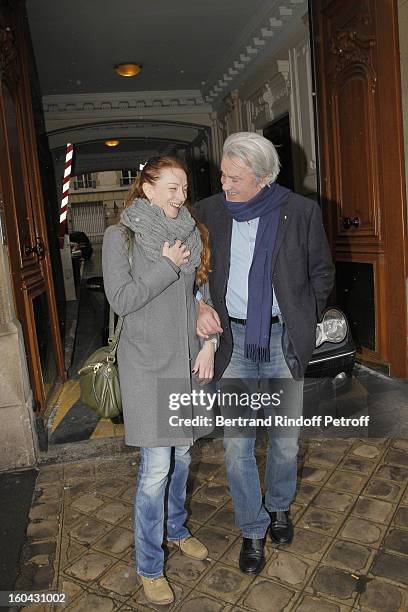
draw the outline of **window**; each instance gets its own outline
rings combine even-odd
[[[94,202],[82,202],[72,203],[70,209],[72,231],[77,232],[84,232],[90,239],[93,245],[102,242],[104,231],[106,226],[105,219],[105,214],[103,202],[96,201]]]
[[[137,170],[131,169],[133,170],[127,169],[121,171],[122,175],[120,181],[121,186],[124,186],[131,185],[137,176],[138,174]]]
[[[74,189],[81,189],[96,188],[96,180],[93,179],[92,174],[93,173],[86,173],[78,175],[74,178]]]

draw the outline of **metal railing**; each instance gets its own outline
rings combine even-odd
[[[70,209],[70,214],[72,227],[72,231],[81,231],[86,233],[92,244],[94,244],[102,241],[103,235],[106,227],[104,206],[102,202],[83,202],[81,203],[72,203]]]

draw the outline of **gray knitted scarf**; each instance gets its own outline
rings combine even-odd
[[[162,250],[165,240],[172,246],[178,238],[185,245],[190,252],[188,262],[180,267],[184,273],[193,273],[200,263],[202,246],[200,233],[194,220],[185,206],[180,209],[178,215],[175,219],[168,218],[164,213],[163,209],[145,199],[137,198],[121,214],[121,223],[134,232],[136,241],[142,248],[149,260],[156,261],[162,256]]]

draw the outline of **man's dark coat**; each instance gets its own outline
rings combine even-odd
[[[315,347],[316,325],[324,309],[334,281],[334,268],[322,220],[320,209],[316,202],[291,192],[287,201],[282,205],[272,263],[272,275],[271,280],[282,315],[284,325],[282,337],[282,346],[286,362],[294,378],[302,378]],[[232,224],[232,219],[226,209],[224,195],[220,193],[199,202],[196,209],[199,217],[209,229],[212,258],[212,272],[209,279],[211,299],[220,317],[223,330],[221,342],[215,356],[215,378],[220,378],[231,358],[233,347],[231,330],[225,300],[229,271]]]

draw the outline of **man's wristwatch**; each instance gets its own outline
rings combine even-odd
[[[217,350],[218,344],[217,338],[213,337],[214,338],[206,339],[205,342],[210,342],[214,344],[214,348],[215,352]]]

